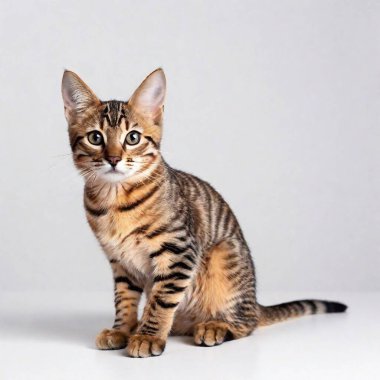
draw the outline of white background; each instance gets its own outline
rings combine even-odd
[[[375,309],[380,288],[379,184],[380,2],[364,0],[188,1],[21,1],[0,0],[0,160],[0,346],[0,378],[7,380],[29,379],[148,378],[171,378],[270,379],[336,379],[374,379],[378,374],[379,308]],[[319,316],[263,330],[253,336],[209,350],[191,346],[192,341],[170,338],[164,356],[146,362],[124,358],[122,352],[99,352],[93,349],[95,334],[112,323],[112,278],[106,260],[86,223],[82,203],[82,181],[72,165],[59,85],[64,68],[76,71],[102,99],[127,99],[143,78],[160,65],[166,70],[168,85],[163,153],[169,163],[209,181],[228,201],[239,218],[257,266],[259,299],[266,303],[281,302],[291,298],[318,297],[338,299],[349,303],[349,311],[346,315]]]

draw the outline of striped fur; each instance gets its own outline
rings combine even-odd
[[[344,311],[347,307],[341,303],[313,300],[296,301],[269,307],[260,306],[256,299],[255,271],[249,249],[235,215],[219,193],[208,183],[190,174],[171,168],[163,159],[160,150],[165,79],[163,72],[160,68],[147,77],[128,102],[114,101],[101,102],[76,74],[65,71],[62,87],[66,117],[68,121],[70,141],[75,164],[85,177],[84,204],[88,221],[109,260],[113,273],[115,288],[115,321],[113,327],[102,331],[97,338],[97,346],[101,349],[114,349],[126,347],[128,354],[136,358],[162,354],[168,334],[192,334],[197,345],[213,346],[229,339],[247,336],[259,326],[267,325],[303,315]],[[148,297],[140,322],[137,315],[138,304],[143,291]],[[126,137],[131,131],[138,131],[141,140],[135,145],[128,145]],[[94,130],[102,135],[101,144],[94,146],[89,141],[89,134]],[[111,158],[119,160],[116,165],[111,166]]]

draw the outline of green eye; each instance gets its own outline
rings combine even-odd
[[[141,134],[137,131],[132,131],[128,133],[125,139],[125,143],[129,145],[135,145],[139,143],[141,139]]]
[[[88,133],[87,137],[89,142],[94,145],[102,145],[104,141],[101,133],[97,131],[93,131],[89,133]]]

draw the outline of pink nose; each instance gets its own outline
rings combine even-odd
[[[112,167],[115,167],[120,160],[121,162],[121,157],[117,156],[108,156],[107,158],[106,156],[106,159],[110,164]]]

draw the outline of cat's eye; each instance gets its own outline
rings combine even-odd
[[[103,137],[101,133],[97,131],[91,131],[93,132],[89,132],[87,136],[89,142],[94,145],[102,145],[104,141]]]
[[[129,145],[135,145],[139,143],[141,139],[141,133],[137,131],[132,131],[128,133],[125,139],[125,143]]]

